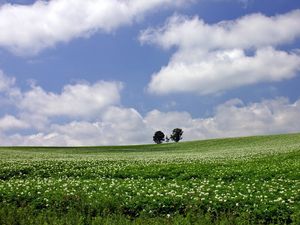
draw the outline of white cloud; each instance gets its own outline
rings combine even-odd
[[[65,141],[64,136],[56,134],[50,133],[51,134],[39,133],[41,132],[30,135],[23,135],[16,133],[18,134],[10,135],[0,134],[0,140],[1,146],[68,146],[68,143]]]
[[[29,124],[19,119],[14,116],[10,115],[5,115],[4,117],[0,118],[0,131],[3,131],[15,129],[24,129],[29,127]]]
[[[51,128],[52,133],[58,135],[54,135],[55,139],[58,136],[64,137],[64,142],[68,145],[109,145],[130,144],[134,144],[143,143],[151,141],[151,137],[153,130],[148,128],[145,124],[141,115],[135,110],[131,108],[109,107],[97,120],[93,122],[79,121],[74,121],[70,123],[61,125],[52,125]]]
[[[300,123],[296,122],[300,116],[300,100],[291,104],[285,97],[272,100],[266,100],[256,103],[252,103],[245,105],[240,99],[233,99],[217,107],[215,113],[211,117],[205,118],[194,118],[187,112],[162,112],[157,110],[153,110],[143,117],[134,109],[130,108],[112,107],[108,107],[104,113],[98,118],[92,121],[81,120],[58,124],[54,123],[43,129],[38,129],[30,135],[23,135],[16,133],[12,135],[6,135],[0,132],[0,141],[1,145],[26,145],[61,146],[105,145],[137,144],[144,143],[152,143],[152,139],[153,133],[157,130],[162,130],[166,135],[170,134],[173,128],[178,127],[184,129],[184,140],[193,140],[224,137],[230,137],[279,133],[300,132]]]
[[[91,117],[95,116],[108,106],[119,104],[120,96],[121,84],[116,82],[108,82],[100,81],[94,84],[84,84],[66,85],[60,94],[58,94],[51,92],[47,92],[40,87],[34,85],[31,90],[24,93],[18,105],[19,108],[24,112],[49,117],[57,116],[78,117]]]
[[[300,132],[300,123],[297,122],[300,117],[300,99],[293,103],[285,98],[281,98],[254,103],[244,104],[240,99],[233,99],[218,106],[211,117],[203,118],[194,118],[187,112],[178,112],[174,111],[164,112],[153,110],[143,116],[135,109],[120,106],[120,93],[121,87],[120,83],[99,81],[94,84],[84,84],[66,85],[61,93],[47,92],[40,87],[34,86],[28,92],[22,92],[13,84],[8,92],[18,92],[17,98],[10,98],[11,106],[15,106],[16,113],[0,117],[0,145],[37,145],[60,146],[109,145],[152,143],[152,136],[156,130],[161,130],[168,136],[175,127],[181,127],[184,131],[184,140],[193,140],[211,138],[279,133]],[[7,75],[6,79],[11,80]]]
[[[272,100],[267,100],[257,103],[252,103],[245,105],[240,99],[233,99],[217,107],[214,115],[207,118],[193,118],[188,112],[169,112],[165,113],[156,110],[149,113],[145,119],[152,128],[157,129],[161,128],[166,131],[170,131],[175,127],[181,127],[184,131],[184,140],[192,140],[223,137],[230,137],[279,133],[300,132],[300,123],[297,122],[300,117],[300,99],[294,103],[290,103],[285,97]]]
[[[162,112],[158,110],[152,110],[145,116],[145,120],[148,126],[155,130],[161,130],[165,132],[167,132],[166,135],[176,127],[173,126],[180,127],[190,127],[193,122],[193,120],[191,116],[188,112],[178,112],[174,111],[166,112]]]
[[[248,15],[233,21],[222,21],[216,24],[207,24],[202,20],[197,17],[189,18],[175,15],[169,19],[163,27],[155,29],[151,28],[142,32],[139,40],[143,43],[149,43],[156,44],[166,49],[177,46],[177,50],[172,57],[168,65],[164,67],[158,72],[153,74],[152,79],[149,85],[149,91],[158,94],[166,94],[174,92],[195,92],[202,95],[214,93],[231,89],[236,87],[263,82],[279,81],[292,78],[300,71],[300,56],[298,51],[288,52],[281,50],[276,50],[276,47],[283,44],[291,43],[295,40],[300,37],[300,29],[298,25],[300,18],[300,10],[295,10],[285,14],[269,17],[259,14]]]
[[[8,49],[18,54],[34,54],[45,48],[54,46],[57,42],[67,42],[74,38],[90,36],[92,33],[100,31],[105,32],[110,32],[123,25],[127,25],[139,19],[146,13],[152,10],[158,9],[169,6],[175,6],[185,4],[190,1],[176,0],[153,0],[149,1],[145,0],[87,0],[83,1],[77,0],[52,0],[50,1],[37,1],[31,5],[24,5],[6,4],[0,5],[0,46]]]
[[[295,76],[300,69],[300,56],[296,54],[282,51],[277,51],[272,48],[263,48],[256,51],[254,56],[247,56],[243,50],[237,49],[211,52],[202,57],[200,56],[195,59],[191,57],[196,57],[197,53],[193,52],[179,52],[172,58],[168,66],[164,67],[157,73],[153,75],[149,88],[150,93],[162,94],[166,94],[174,92],[194,92],[202,95],[215,93],[246,85],[253,84],[260,82],[280,81],[285,79],[289,79]],[[195,54],[190,57],[189,54]]]
[[[151,136],[153,131],[146,127],[143,117],[134,109],[120,107],[120,93],[122,88],[122,84],[118,82],[111,82],[99,81],[93,84],[85,83],[64,86],[62,93],[47,92],[40,86],[32,85],[29,91],[22,92],[13,82],[6,82],[15,80],[3,74],[3,81],[10,84],[5,90],[7,97],[8,104],[15,107],[17,116],[7,115],[0,119],[0,145],[66,145],[70,146],[75,145],[97,145],[120,144],[143,143],[149,135]],[[17,131],[27,129],[27,135],[21,134]],[[13,136],[6,133],[13,130]],[[0,99],[0,104],[4,101]]]
[[[140,36],[140,41],[143,43],[153,43],[166,48],[170,48],[174,46],[179,47],[179,49],[194,49],[195,47],[204,51],[218,49],[223,49],[240,48],[245,49],[253,47],[275,46],[291,42],[300,37],[300,28],[297,23],[300,19],[300,10],[295,10],[288,13],[271,17],[268,17],[261,14],[253,14],[242,17],[235,20],[224,21],[214,24],[208,24],[197,17],[192,18],[176,15],[168,19],[165,25],[159,28],[150,28],[142,32]]]
[[[300,115],[300,99],[293,103],[290,103],[288,99],[284,98],[280,98],[272,100],[265,100],[259,103],[252,103],[245,106],[241,100],[230,101],[218,107],[213,118],[211,118],[216,129],[216,132],[210,135],[223,136],[242,136],[249,135],[268,134],[275,133],[300,132],[300,125],[297,121],[297,119]]]
[[[50,92],[45,91],[42,87],[33,84],[28,91],[23,91],[15,85],[15,78],[7,76],[3,73],[0,73],[0,84],[2,84],[3,95],[0,99],[0,105],[4,106],[15,107],[18,117],[20,121],[26,121],[26,124],[31,128],[39,130],[48,129],[54,120],[68,121],[78,119],[90,121],[101,116],[110,106],[118,106],[120,103],[120,93],[123,87],[122,83],[118,82],[113,82],[99,81],[92,84],[85,82],[65,85],[60,93]]]
[[[55,123],[49,124],[49,126],[36,130],[32,135],[22,135],[17,133],[13,135],[5,135],[0,133],[0,145],[22,145],[53,146],[71,146],[104,145],[136,144],[147,143],[151,142],[154,130],[146,125],[141,115],[135,110],[130,108],[108,107],[104,113],[98,118],[91,122],[84,120],[74,121],[59,124]]]
[[[3,71],[0,70],[0,93],[3,92],[7,92],[15,83],[15,78],[6,76],[3,72]]]

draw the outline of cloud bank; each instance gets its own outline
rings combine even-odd
[[[212,116],[203,118],[194,118],[187,112],[170,111],[164,112],[155,109],[143,115],[133,108],[125,107],[121,105],[121,84],[114,82],[99,81],[93,84],[88,83],[80,84],[66,85],[60,93],[46,92],[41,86],[32,86],[28,91],[22,91],[14,83],[4,91],[11,106],[15,107],[16,114],[7,114],[0,116],[0,145],[4,146],[17,145],[58,146],[111,145],[131,144],[152,143],[152,136],[156,130],[161,130],[169,135],[174,127],[181,127],[184,131],[184,140],[192,140],[212,138],[266,134],[294,132],[300,132],[300,123],[296,123],[300,117],[300,99],[292,103],[286,98],[277,98],[254,103],[245,104],[239,99],[233,99],[216,107]],[[2,74],[0,83],[6,81],[15,79]]]
[[[128,25],[140,19],[148,12],[167,7],[175,7],[183,4],[187,4],[190,1],[176,0],[103,0],[99,1],[91,0],[80,1],[76,0],[60,0],[42,1],[40,0],[31,5],[26,5],[6,4],[0,5],[0,47],[5,48],[17,54],[25,55],[37,53],[43,49],[54,46],[58,43],[63,42],[67,42],[75,38],[82,37],[87,37],[96,32],[111,32],[121,26]]]
[[[214,24],[208,24],[197,17],[192,18],[176,15],[168,19],[164,26],[156,28],[150,28],[142,32],[140,36],[141,43],[155,44],[165,49],[169,49],[175,47],[177,50],[173,55],[167,65],[161,68],[159,72],[153,74],[148,89],[151,93],[158,94],[166,94],[180,92],[191,92],[203,95],[216,93],[247,85],[263,82],[273,82],[293,78],[300,70],[300,55],[298,49],[293,49],[289,52],[277,49],[279,46],[292,43],[300,37],[300,27],[297,25],[300,20],[300,10],[295,10],[285,14],[268,17],[261,14],[255,14],[249,15],[230,21],[224,21]]]

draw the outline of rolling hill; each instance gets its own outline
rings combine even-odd
[[[90,147],[0,147],[0,224],[160,224],[164,223],[171,224],[300,224],[300,134],[276,135],[220,139],[153,145],[112,146]]]

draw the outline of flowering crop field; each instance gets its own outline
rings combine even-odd
[[[0,147],[0,224],[191,224],[300,224],[300,134],[248,137],[153,145],[63,148],[27,147]]]

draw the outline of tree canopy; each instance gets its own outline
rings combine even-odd
[[[179,128],[175,128],[174,130],[173,128],[173,131],[170,137],[171,139],[172,140],[176,142],[178,142],[182,139],[183,131],[183,130]]]
[[[158,144],[162,143],[165,139],[165,134],[161,131],[156,131],[153,137],[153,141]]]

